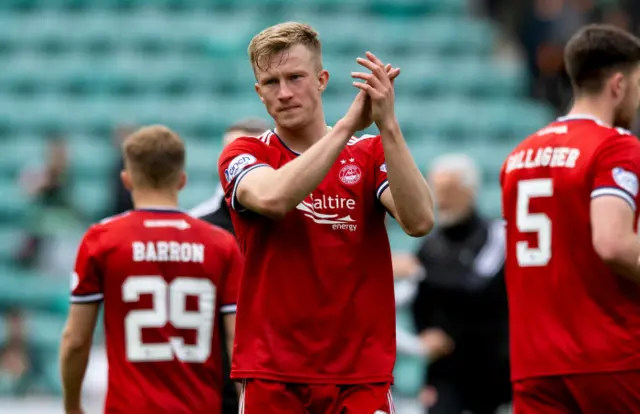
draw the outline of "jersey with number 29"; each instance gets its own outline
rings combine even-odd
[[[220,342],[216,324],[218,312],[235,312],[238,279],[241,273],[240,251],[232,234],[182,212],[171,210],[134,210],[106,220],[91,227],[82,239],[76,261],[72,291],[72,304],[104,301],[104,319],[109,372],[105,413],[168,414],[203,414],[220,413],[221,402],[222,376]]]
[[[609,372],[640,368],[640,287],[614,272],[600,259],[593,246],[590,219],[590,199],[606,196],[620,197],[634,211],[636,223],[639,198],[638,177],[640,173],[640,142],[627,131],[609,127],[596,119],[584,116],[561,118],[528,138],[515,148],[503,166],[501,174],[503,213],[506,223],[507,258],[506,273],[510,315],[512,374],[514,380],[532,377],[584,373]]]

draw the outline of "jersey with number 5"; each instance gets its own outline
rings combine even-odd
[[[170,210],[134,210],[90,227],[80,244],[73,277],[71,297],[74,304],[104,301],[104,319],[109,370],[105,413],[168,414],[214,414],[220,412],[222,381],[221,354],[217,323],[218,313],[235,312],[238,279],[241,273],[241,261],[239,248],[232,234],[182,212]]]
[[[639,199],[638,177],[640,173],[640,142],[627,131],[608,127],[597,119],[577,116],[561,118],[528,138],[515,148],[504,163],[501,174],[503,216],[506,222],[506,237],[507,247],[506,274],[510,316],[512,371],[512,379],[517,380],[530,377],[640,369],[640,288],[606,266],[594,250],[590,222],[590,203],[593,198],[605,196],[620,197],[634,211],[636,224]]]

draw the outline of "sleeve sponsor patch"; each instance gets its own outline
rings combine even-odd
[[[612,176],[615,183],[621,188],[629,193],[635,197],[638,195],[639,190],[639,186],[638,179],[637,175],[620,167],[617,167],[612,170]]]
[[[254,164],[258,160],[253,155],[245,153],[237,156],[230,162],[227,168],[224,172],[225,178],[227,182],[233,181],[243,169],[250,165]]]
[[[78,287],[79,283],[80,282],[78,273],[74,271],[71,275],[70,284],[71,290],[72,292]]]

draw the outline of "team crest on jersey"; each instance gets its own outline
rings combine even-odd
[[[227,168],[224,172],[225,178],[228,182],[230,182],[237,177],[238,174],[246,167],[253,164],[257,161],[253,155],[249,154],[242,154],[235,157],[229,164]]]
[[[339,177],[342,182],[347,185],[353,185],[357,183],[361,179],[362,173],[359,167],[355,164],[347,164],[345,160],[341,161],[341,163],[346,165],[343,166],[339,172]],[[354,158],[350,158],[348,162],[354,162]]]
[[[639,189],[638,177],[632,172],[626,170],[620,167],[617,167],[612,170],[612,175],[613,179],[617,185],[626,191],[634,196],[634,197],[638,195]]]

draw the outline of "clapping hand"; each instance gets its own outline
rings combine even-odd
[[[359,88],[361,89],[351,106],[347,114],[346,118],[353,117],[355,123],[354,128],[355,131],[359,131],[367,128],[374,122],[372,102],[370,95],[366,90]],[[391,64],[384,65],[384,73],[386,74],[388,82],[392,85],[395,79],[400,73],[400,68],[394,68]],[[356,83],[361,84],[358,82],[353,82]]]
[[[370,102],[371,112],[371,120],[381,129],[388,125],[395,119],[394,106],[394,81],[400,72],[400,68],[394,68],[388,64],[386,65],[371,52],[366,52],[366,58],[357,58],[358,63],[371,71],[370,73],[360,72],[352,72],[352,77],[366,82],[353,81],[353,85],[367,94]]]

